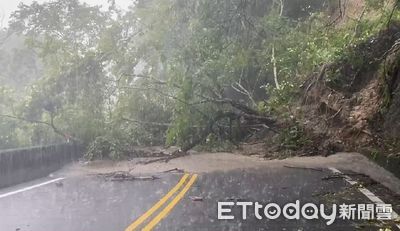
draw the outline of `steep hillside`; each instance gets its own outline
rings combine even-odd
[[[318,133],[328,136],[331,141],[348,150],[357,150],[363,147],[382,147],[388,140],[395,141],[399,136],[399,123],[395,122],[400,118],[398,107],[399,96],[398,71],[398,44],[400,36],[400,28],[398,24],[392,24],[389,28],[383,31],[378,35],[349,50],[348,56],[334,63],[322,65],[320,72],[312,76],[304,85],[304,96],[301,103],[301,108],[298,113],[304,115],[304,123]]]
[[[397,10],[392,1],[387,1],[381,7],[389,9],[383,16],[374,11],[365,11],[367,1],[338,1],[342,3],[328,10],[330,16],[332,30],[338,33],[344,32],[344,39],[338,42],[346,41],[346,36],[354,36],[365,33],[358,41],[350,39],[340,51],[337,56],[323,62],[309,74],[300,85],[300,90],[290,94],[294,100],[287,106],[278,106],[279,110],[288,111],[289,117],[281,120],[281,125],[285,128],[281,134],[273,136],[279,148],[269,149],[281,152],[288,149],[295,153],[311,155],[318,154],[328,155],[340,151],[355,151],[364,153],[381,162],[394,164],[398,167],[400,156],[400,87],[400,26],[396,14]],[[325,51],[319,48],[319,52]]]

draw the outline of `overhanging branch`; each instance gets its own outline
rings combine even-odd
[[[54,117],[51,113],[50,118],[51,116],[50,122],[43,121],[39,120],[35,120],[29,119],[22,117],[10,115],[2,114],[0,114],[0,117],[16,120],[18,120],[30,123],[39,124],[45,125],[51,127],[55,134],[56,133],[58,135],[63,137],[64,139],[69,140],[71,139],[75,141],[79,141],[80,140],[67,134],[63,132],[55,126],[54,121]]]

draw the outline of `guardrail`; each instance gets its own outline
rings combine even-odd
[[[18,149],[0,150],[0,188],[7,187],[46,176],[52,172],[58,170],[68,163],[79,159],[83,153],[83,149],[81,146],[74,144],[57,144],[59,145],[42,146]]]

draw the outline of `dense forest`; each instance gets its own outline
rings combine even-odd
[[[380,78],[376,73],[397,72],[397,42],[400,30],[398,23],[400,15],[395,1],[367,0],[352,1],[338,0],[247,0],[218,1],[196,0],[135,0],[129,9],[122,10],[111,0],[107,8],[87,5],[76,0],[59,0],[40,4],[35,2],[30,5],[20,4],[18,10],[13,13],[7,29],[0,33],[0,149],[65,142],[77,142],[87,146],[87,158],[125,158],[133,146],[175,145],[186,151],[195,147],[216,150],[232,149],[243,141],[262,138],[268,136],[276,140],[280,147],[295,150],[313,146],[336,149],[350,149],[355,147],[343,137],[352,137],[353,142],[377,140],[376,146],[382,147],[377,139],[379,132],[370,118],[365,118],[367,125],[354,124],[350,127],[353,108],[360,105],[368,111],[373,106],[360,103],[371,100],[369,96],[354,98],[355,93],[361,94],[371,79],[365,76]],[[368,114],[375,121],[390,121],[386,114],[399,115],[391,109],[397,79],[384,78],[376,83],[378,107]],[[378,136],[394,145],[396,134]],[[343,130],[353,133],[342,135]],[[365,134],[372,139],[362,138]]]

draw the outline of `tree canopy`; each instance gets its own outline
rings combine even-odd
[[[89,148],[89,158],[108,156],[119,159],[129,147],[136,145],[177,145],[186,150],[200,144],[234,144],[264,127],[275,128],[275,117],[290,116],[289,102],[296,99],[296,91],[310,73],[315,72],[320,65],[342,57],[349,45],[363,41],[385,26],[391,7],[379,5],[377,1],[368,0],[361,15],[342,26],[334,22],[341,17],[341,6],[334,0],[317,1],[311,0],[250,0],[217,1],[201,0],[138,0],[127,10],[118,9],[111,1],[108,9],[88,5],[75,0],[68,1],[58,0],[40,4],[35,2],[30,5],[20,4],[18,10],[12,14],[7,36],[18,36],[25,39],[26,49],[13,51],[12,59],[7,61],[8,53],[3,48],[0,57],[0,65],[7,68],[0,73],[0,131],[1,135],[0,148],[56,142],[71,141],[85,143]],[[378,16],[364,17],[369,12],[379,12]]]

